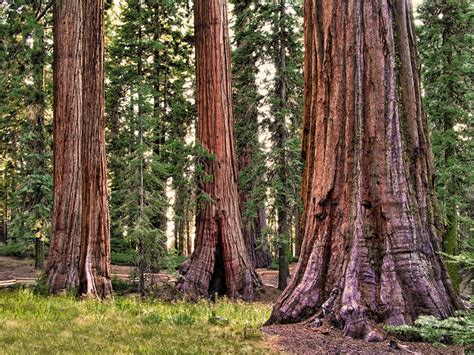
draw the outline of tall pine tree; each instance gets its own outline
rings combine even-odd
[[[472,221],[469,217],[469,197],[473,192],[474,171],[472,165],[474,148],[473,141],[474,136],[472,111],[473,107],[472,81],[473,75],[473,44],[472,29],[474,25],[474,9],[471,1],[465,0],[452,1],[442,0],[438,1],[425,1],[418,9],[422,23],[419,29],[420,54],[422,61],[422,77],[425,94],[425,107],[428,118],[432,126],[431,132],[436,168],[436,185],[438,200],[445,223],[443,242],[443,251],[448,254],[455,255],[460,252],[459,242],[462,235],[468,236],[472,230]],[[447,267],[453,283],[458,287],[460,282],[459,266],[455,263],[449,263]],[[474,245],[472,239],[465,241],[472,249]]]

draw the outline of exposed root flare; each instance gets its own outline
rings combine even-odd
[[[235,299],[241,299],[245,301],[253,301],[257,293],[262,290],[262,285],[259,276],[255,271],[248,269],[242,272],[239,279],[231,282],[232,288],[227,284],[228,280],[225,273],[225,265],[221,259],[217,256],[214,267],[208,282],[204,282],[200,279],[196,279],[195,275],[190,267],[191,261],[188,260],[181,265],[179,272],[181,276],[176,286],[179,291],[183,293],[188,300],[192,301],[196,301],[201,298],[209,298],[214,299],[218,296],[226,296]]]

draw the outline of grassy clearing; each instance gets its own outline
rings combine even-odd
[[[256,303],[248,304],[221,299],[214,304],[204,301],[193,304],[185,302],[166,303],[161,301],[149,301],[143,302],[135,298],[116,297],[115,299],[102,302],[97,300],[78,300],[71,296],[51,297],[36,295],[29,289],[10,291],[0,291],[0,353],[14,354],[23,353],[149,353],[171,354],[185,353],[266,353],[270,350],[264,345],[259,328],[268,317],[271,309],[269,305]]]

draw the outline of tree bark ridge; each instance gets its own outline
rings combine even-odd
[[[178,286],[184,293],[193,298],[211,296],[216,293],[223,294],[233,298],[253,299],[255,290],[261,286],[261,282],[248,256],[243,236],[237,188],[238,174],[235,148],[230,66],[230,49],[227,25],[227,5],[225,0],[198,0],[195,5],[196,58],[199,126],[198,133],[201,144],[213,155],[214,159],[207,159],[205,169],[207,175],[212,177],[212,181],[201,181],[201,190],[206,194],[206,201],[202,202],[197,213],[195,250],[189,264],[182,269],[183,277]]]
[[[297,322],[309,318],[326,318],[343,327],[346,335],[380,341],[381,334],[375,329],[378,322],[395,325],[410,323],[423,313],[445,318],[462,306],[453,291],[440,255],[439,240],[434,222],[435,206],[433,195],[431,153],[421,103],[418,74],[412,61],[416,52],[410,20],[402,21],[410,16],[405,0],[397,1],[395,9],[388,0],[377,1],[307,0],[305,4],[305,110],[303,130],[303,153],[306,163],[302,192],[304,207],[302,222],[304,238],[299,266],[295,276],[274,307],[269,323]],[[411,61],[401,58],[408,55]]]

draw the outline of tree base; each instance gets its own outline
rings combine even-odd
[[[223,261],[218,258],[214,264],[212,273],[206,272],[207,277],[203,279],[195,272],[197,270],[191,267],[192,260],[185,261],[180,267],[179,273],[181,277],[176,286],[178,290],[184,294],[186,298],[192,301],[196,301],[201,298],[209,298],[214,299],[218,296],[226,296],[233,299],[241,299],[249,302],[254,300],[257,293],[262,290],[262,283],[257,273],[252,269],[247,269],[237,273],[242,276],[238,279],[233,278],[229,279],[225,272],[225,267]],[[235,274],[230,274],[235,278]]]

